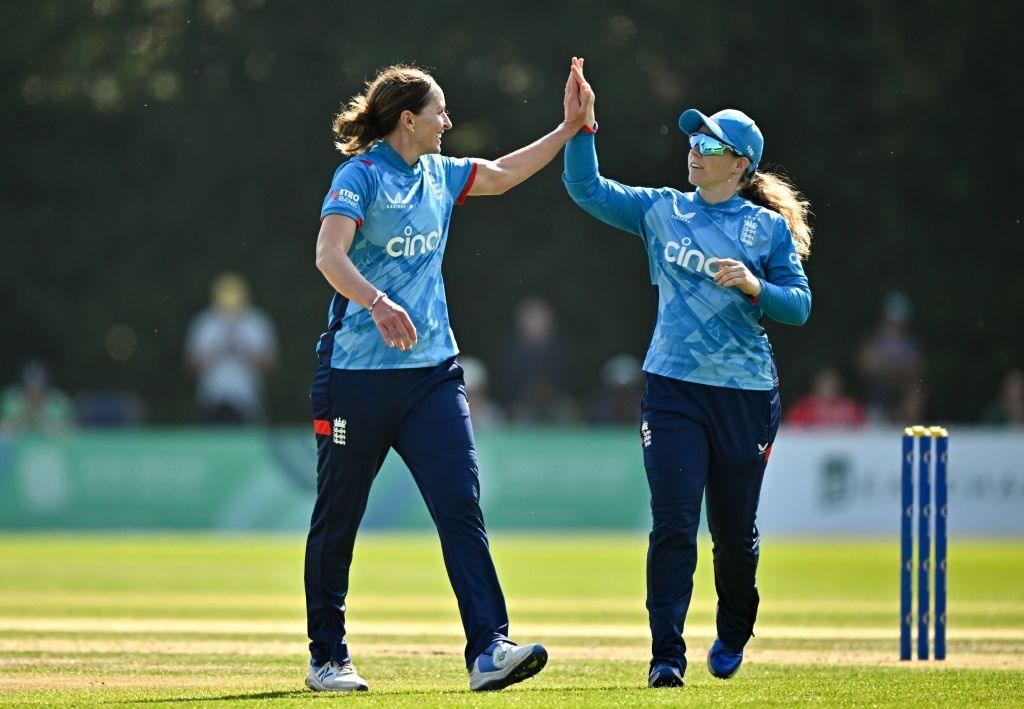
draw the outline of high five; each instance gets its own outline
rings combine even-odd
[[[564,120],[556,129],[526,147],[495,160],[444,157],[440,154],[444,133],[452,128],[444,92],[432,76],[414,67],[394,66],[382,70],[363,93],[351,98],[334,121],[337,148],[349,158],[336,171],[322,208],[315,263],[334,291],[328,311],[327,328],[317,343],[319,361],[310,395],[318,450],[317,491],[306,548],[305,583],[311,658],[305,684],[316,691],[368,690],[368,685],[352,664],[346,637],[346,603],[354,543],[372,483],[390,449],[395,448],[411,471],[437,528],[446,569],[454,590],[466,636],[465,658],[472,690],[500,689],[540,672],[548,656],[541,645],[517,646],[508,639],[509,623],[481,512],[477,456],[458,351],[449,322],[441,268],[453,209],[469,196],[502,194],[548,164],[582,124],[586,113],[570,75],[563,97]]]
[[[756,579],[760,539],[755,521],[761,485],[780,419],[778,384],[772,349],[762,323],[764,316],[786,324],[802,325],[810,314],[811,292],[801,263],[809,254],[811,231],[806,220],[810,205],[785,178],[758,169],[765,141],[754,120],[731,108],[708,116],[692,108],[681,114],[678,127],[689,137],[687,176],[696,191],[628,186],[602,176],[597,167],[595,93],[583,75],[584,60],[573,58],[571,70],[581,102],[589,106],[586,124],[566,146],[563,180],[570,196],[583,210],[602,221],[640,237],[647,251],[651,278],[659,293],[657,322],[644,365],[648,383],[642,405],[641,439],[653,514],[647,561],[647,604],[652,640],[649,686],[681,686],[687,663],[683,630],[693,586],[701,502],[706,493],[718,601],[717,638],[708,655],[708,668],[715,677],[729,678],[740,668],[744,647],[751,636],[759,602]]]

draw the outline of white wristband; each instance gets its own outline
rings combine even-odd
[[[383,291],[377,291],[377,295],[374,296],[374,300],[367,309],[368,312],[374,312],[374,306],[382,300],[387,297],[387,293]]]

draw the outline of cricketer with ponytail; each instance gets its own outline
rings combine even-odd
[[[709,116],[690,108],[679,116],[679,127],[688,137],[687,176],[696,191],[628,186],[600,176],[596,151],[595,91],[584,77],[582,59],[573,58],[571,72],[589,116],[583,129],[566,146],[563,180],[572,199],[590,215],[640,237],[647,250],[651,279],[659,292],[657,323],[644,364],[647,382],[641,408],[641,445],[650,490],[653,521],[647,556],[647,607],[652,637],[652,656],[647,683],[652,687],[682,686],[686,665],[684,626],[692,593],[702,496],[706,499],[717,595],[717,637],[707,655],[710,674],[726,680],[738,671],[755,622],[759,601],[756,578],[760,539],[755,521],[762,480],[780,420],[778,382],[772,349],[763,325],[764,316],[789,325],[802,325],[809,316],[812,295],[802,265],[810,248],[809,204],[784,177],[759,169],[765,140],[755,122],[740,110],[723,110]]]
[[[445,566],[456,597],[466,637],[465,659],[472,690],[500,689],[541,671],[548,657],[542,645],[517,646],[510,641],[506,606],[491,557],[479,501],[478,464],[458,350],[449,322],[441,269],[453,208],[469,197],[504,193],[548,164],[582,125],[587,113],[570,76],[563,95],[563,123],[536,142],[496,160],[442,157],[442,135],[453,127],[443,91],[431,75],[413,66],[390,66],[368,83],[365,92],[347,101],[333,123],[337,146],[348,159],[337,169],[321,209],[321,225],[316,246],[316,265],[333,289],[326,327],[316,346],[319,361],[310,395],[318,450],[317,491],[305,555],[305,587],[311,658],[305,685],[317,691],[368,690],[368,684],[353,666],[345,636],[346,600],[355,539],[373,480],[392,447],[409,467],[437,528]]]

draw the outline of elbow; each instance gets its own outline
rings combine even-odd
[[[808,299],[793,315],[792,319],[787,324],[795,326],[803,326],[808,321],[811,309],[811,304]]]
[[[586,185],[576,182],[571,182],[567,175],[563,175],[563,184],[568,194],[572,200],[578,204],[588,201],[588,191]]]
[[[315,264],[318,270],[325,274],[328,262],[328,257],[327,250],[323,245],[318,243],[316,248],[315,259]]]
[[[804,312],[802,313],[766,313],[771,319],[781,324],[786,325],[799,327],[805,324],[809,317],[809,312]]]
[[[806,300],[804,301],[804,305],[801,311],[801,316],[798,325],[804,325],[808,321],[812,307],[812,300],[810,292],[806,291]]]

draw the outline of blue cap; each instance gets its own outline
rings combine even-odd
[[[737,153],[749,159],[750,163],[747,172],[752,173],[759,164],[763,153],[764,139],[760,130],[752,119],[741,111],[734,109],[721,110],[709,117],[695,109],[688,109],[680,115],[678,123],[681,130],[688,135],[698,131],[703,125],[720,141],[735,149]]]

